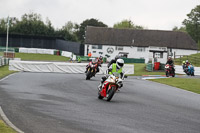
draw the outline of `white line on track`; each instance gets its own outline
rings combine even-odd
[[[3,111],[0,105],[0,115],[6,124],[12,128],[19,133],[25,133],[19,129],[13,124],[12,124]]]
[[[12,73],[14,74],[11,74],[1,79],[0,78],[0,82],[10,77],[11,76],[15,75],[17,73]]]
[[[20,133],[25,133],[19,129],[13,124],[12,124],[3,111],[0,105],[0,115],[3,120],[6,124],[12,128],[17,132]],[[13,74],[11,74],[1,79],[0,78],[0,82],[6,79],[15,74],[14,72]]]

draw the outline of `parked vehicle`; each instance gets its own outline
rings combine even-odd
[[[175,77],[175,71],[174,66],[167,64],[166,63],[165,68],[166,77],[173,76],[171,77]]]
[[[90,80],[93,76],[95,76],[97,70],[98,64],[99,63],[95,62],[91,61],[87,66],[86,75],[86,80]]]
[[[113,74],[108,76],[108,77],[104,82],[102,86],[98,92],[98,98],[101,99],[106,98],[107,101],[110,101],[114,95],[117,90],[121,87],[122,87],[122,81],[123,81],[122,79],[126,78],[125,76],[121,78],[120,77],[119,79],[120,75],[119,73],[113,73]]]

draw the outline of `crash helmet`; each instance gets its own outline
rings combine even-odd
[[[102,60],[104,58],[101,56],[100,55],[99,60]]]
[[[168,61],[171,61],[173,59],[170,57],[168,57]]]
[[[187,63],[188,63],[188,60],[184,61]]]
[[[121,56],[117,55],[115,57],[116,62],[117,60],[117,59],[121,58],[119,57]]]
[[[184,64],[185,64],[185,61],[181,62]]]
[[[122,68],[124,64],[124,60],[122,59],[117,59],[116,63],[117,67],[118,68]]]

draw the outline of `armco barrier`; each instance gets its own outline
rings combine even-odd
[[[30,61],[26,61],[10,60],[9,65],[9,70],[19,71],[36,72],[49,72],[66,73],[84,73],[85,71],[86,65],[88,65],[88,63],[75,63],[57,62],[44,62]],[[126,74],[134,74],[134,65],[125,64],[123,70],[124,70]],[[97,74],[105,74],[105,73],[107,69],[107,64],[102,64],[102,67],[100,67],[100,72]]]

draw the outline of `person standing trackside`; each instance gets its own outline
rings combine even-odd
[[[91,57],[92,55],[90,51],[88,54],[88,57]]]

